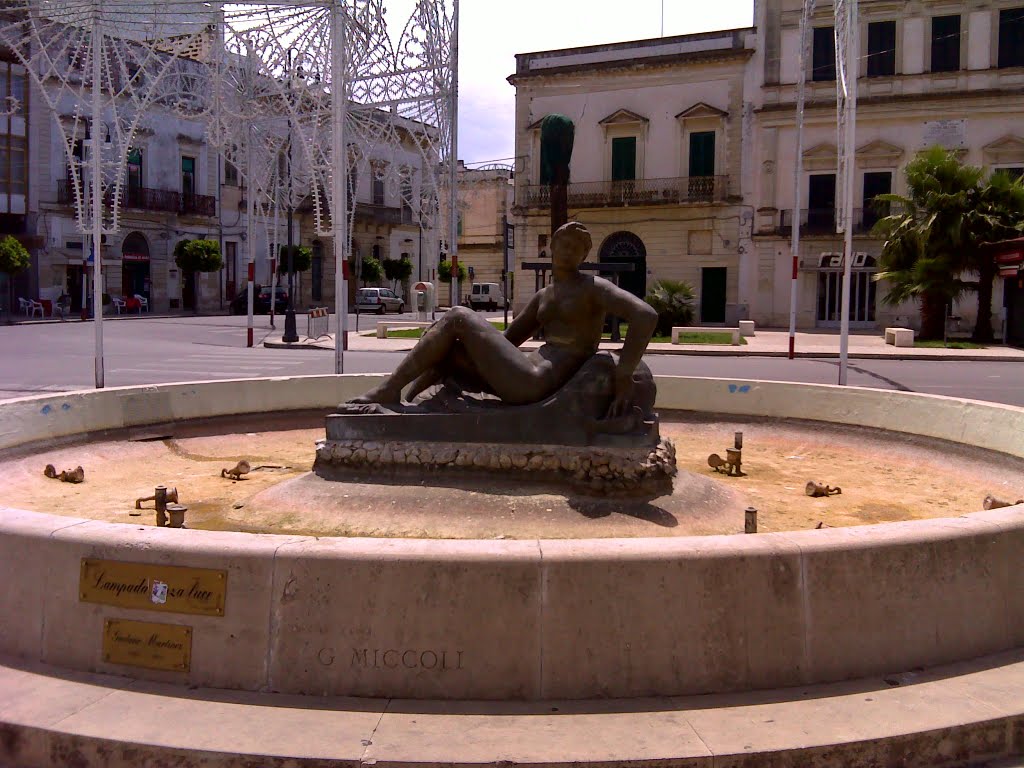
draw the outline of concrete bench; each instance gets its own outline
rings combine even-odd
[[[740,320],[738,322],[739,332],[741,337],[751,337],[755,336],[755,321],[751,320]]]
[[[914,347],[914,329],[895,327],[886,327],[884,333],[885,343],[897,347]]]
[[[376,324],[376,338],[380,339],[384,339],[388,338],[389,330],[421,328],[425,328],[430,326],[433,322],[405,321],[378,321]]]
[[[696,326],[698,327],[673,327],[671,334],[671,344],[680,344],[680,335],[692,333],[727,333],[731,335],[731,345],[740,345],[740,332],[739,328],[708,327]]]

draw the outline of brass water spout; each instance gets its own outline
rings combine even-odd
[[[808,481],[805,487],[805,492],[807,496],[814,497],[824,497],[841,494],[842,492],[840,487],[831,487],[827,485],[823,485],[814,481]]]
[[[158,511],[165,511],[167,503],[177,503],[179,500],[177,489],[173,487],[169,489],[162,485],[156,487],[153,495],[139,498],[135,500],[135,509],[142,509],[143,502],[154,501],[155,507]]]

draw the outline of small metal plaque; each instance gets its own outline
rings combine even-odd
[[[103,660],[109,663],[135,666],[163,670],[186,672],[190,670],[192,627],[169,624],[109,619],[104,622],[103,645]]]
[[[81,564],[80,587],[80,600],[125,608],[223,617],[225,608],[227,571],[219,570],[83,558]]]

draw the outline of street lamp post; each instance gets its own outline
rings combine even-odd
[[[292,120],[291,116],[293,77],[292,63],[293,49],[289,48],[287,52],[288,72],[288,94],[289,106],[287,156],[287,213],[286,236],[288,281],[288,301],[285,316],[285,323],[282,341],[286,343],[294,343],[298,341],[295,312],[293,300],[294,290],[293,219],[292,160]],[[271,305],[276,300],[276,296],[271,296]]]

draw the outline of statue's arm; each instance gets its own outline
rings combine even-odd
[[[637,297],[602,278],[595,278],[606,313],[625,320],[628,324],[628,330],[620,354],[615,376],[616,397],[609,412],[609,416],[619,416],[626,412],[630,406],[632,390],[632,376],[649,343],[657,324],[657,313],[650,305]]]
[[[530,300],[525,309],[514,318],[504,333],[507,340],[517,347],[533,336],[539,327],[538,312],[541,292],[537,292]]]

